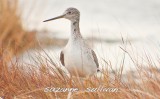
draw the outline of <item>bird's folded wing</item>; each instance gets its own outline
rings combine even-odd
[[[99,65],[97,57],[94,51],[92,50],[91,50],[94,61],[97,67],[98,69],[99,67]]]
[[[65,66],[64,59],[64,55],[63,51],[61,51],[60,56],[60,61],[63,66]]]

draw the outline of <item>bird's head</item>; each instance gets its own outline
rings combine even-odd
[[[78,9],[74,8],[70,8],[66,9],[64,13],[61,15],[54,18],[49,19],[42,22],[45,22],[58,19],[63,18],[67,19],[72,21],[79,20],[80,15],[80,11],[79,13]]]

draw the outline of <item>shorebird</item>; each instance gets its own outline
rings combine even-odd
[[[71,75],[75,76],[84,77],[88,77],[94,75],[94,73],[98,72],[99,70],[99,65],[97,57],[95,53],[85,42],[81,34],[79,26],[80,17],[80,13],[78,9],[74,8],[67,8],[64,13],[61,15],[57,17],[53,18],[43,21],[44,22],[45,22],[58,19],[63,18],[67,19],[71,21],[71,35],[66,46],[64,48],[60,53],[60,61],[63,66],[65,66],[70,73]]]

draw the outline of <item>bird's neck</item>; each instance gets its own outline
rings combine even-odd
[[[71,38],[69,38],[73,40],[80,39],[82,38],[80,31],[79,24],[79,19],[75,20],[72,20],[71,23]]]

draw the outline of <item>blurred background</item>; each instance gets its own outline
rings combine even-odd
[[[94,49],[97,54],[101,67],[107,67],[103,60],[107,60],[107,63],[111,63],[114,69],[119,68],[120,64],[125,64],[123,69],[127,70],[134,67],[134,63],[133,59],[138,62],[148,63],[141,57],[146,56],[150,56],[154,60],[159,59],[160,43],[160,1],[158,0],[99,0],[101,1],[95,0],[20,0],[16,3],[17,7],[16,13],[19,17],[23,27],[24,31],[31,32],[32,36],[35,34],[34,38],[35,42],[43,48],[43,50],[39,49],[38,51],[43,53],[44,49],[50,56],[50,57],[56,61],[58,61],[59,53],[65,45],[70,35],[70,23],[68,20],[64,19],[57,20],[45,23],[43,23],[43,20],[51,18],[60,15],[69,7],[74,7],[80,10],[81,14],[80,25],[81,32],[83,37],[87,40],[88,44]],[[26,63],[29,62],[33,63],[31,59],[29,58],[30,56],[34,57],[35,50],[32,46],[32,49],[28,48],[30,51],[24,51],[20,55],[20,59],[24,58],[23,59]],[[8,0],[10,7],[12,2]],[[126,50],[130,54],[125,53]]]
[[[70,28],[69,21],[68,21],[64,19],[48,23],[41,22],[45,19],[51,18],[61,14],[69,7],[74,7],[80,10],[81,14],[81,31],[84,36],[89,36],[94,35],[92,36],[97,37],[99,36],[99,32],[101,33],[102,37],[107,38],[111,38],[116,39],[121,38],[121,35],[127,35],[131,38],[136,39],[143,39],[147,38],[150,39],[157,38],[158,40],[157,36],[160,36],[160,30],[159,26],[160,22],[159,18],[160,14],[160,1],[158,0],[120,0],[122,1],[116,0],[103,0],[99,1],[87,0],[80,0],[82,1],[76,0],[45,0],[47,1],[41,0],[20,0],[20,4],[19,4],[21,12],[22,12],[22,17],[26,28],[32,30],[42,30],[46,29],[46,30],[54,32],[58,32],[57,36],[61,38],[68,38],[70,32]],[[54,36],[56,35],[51,35]]]

